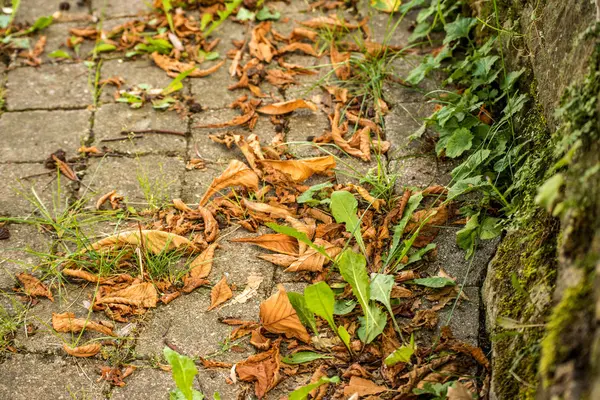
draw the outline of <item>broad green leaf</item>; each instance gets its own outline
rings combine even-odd
[[[502,233],[502,228],[498,226],[500,219],[492,217],[485,217],[481,223],[479,235],[480,239],[485,240],[489,240],[497,237]]]
[[[236,19],[240,21],[253,21],[255,17],[255,13],[254,13],[243,7],[241,7],[238,12],[236,16]]]
[[[210,61],[218,59],[220,55],[219,52],[212,51],[210,52],[205,52],[204,50],[200,49],[199,52],[199,58],[202,60]]]
[[[376,338],[384,331],[387,321],[387,317],[385,312],[375,304],[370,304],[368,312],[366,312],[364,317],[360,317],[358,318],[361,324],[357,332],[359,338],[363,343],[368,344],[372,342]]]
[[[462,38],[468,37],[470,31],[477,23],[477,19],[473,18],[466,18],[459,16],[454,22],[446,24],[445,27],[446,35],[443,42],[445,44],[449,43],[454,40]]]
[[[469,176],[472,176],[474,171],[478,168],[481,167],[491,154],[491,150],[486,149],[482,149],[476,151],[470,155],[465,161],[458,166],[452,170],[451,174],[454,180],[459,180]]]
[[[169,84],[169,85],[162,90],[162,95],[167,95],[180,90],[184,87],[183,86],[182,81],[193,72],[196,68],[195,65],[194,67],[177,75]]]
[[[266,223],[267,226],[276,232],[284,234],[295,238],[303,243],[307,244],[310,247],[321,254],[328,259],[331,259],[323,246],[319,246],[313,243],[304,232],[301,232],[294,228],[289,226],[280,225],[273,223]]]
[[[256,19],[260,21],[271,20],[278,20],[281,18],[281,14],[277,11],[272,11],[268,8],[266,7],[262,7],[256,14]]]
[[[391,292],[395,282],[394,277],[391,275],[373,273],[371,276],[370,290],[371,294],[370,298],[383,304],[388,312],[394,324],[395,329],[400,333],[400,329],[395,319],[390,300]]]
[[[41,16],[43,17],[39,17],[31,27],[24,31],[19,33],[18,35],[24,35],[28,34],[45,29],[47,27],[52,24],[53,20],[53,16]]]
[[[317,326],[315,321],[314,314],[308,307],[305,300],[304,296],[301,294],[293,292],[288,292],[288,298],[303,325],[311,328],[316,336],[318,333]]]
[[[112,44],[106,43],[99,43],[94,47],[93,52],[95,54],[106,52],[110,52],[116,50],[116,46]]]
[[[219,392],[215,392],[213,395],[213,400],[221,400],[221,397]]]
[[[347,348],[350,349],[350,336],[348,332],[344,326],[339,326],[337,330],[338,337],[339,337]]]
[[[446,156],[451,158],[455,158],[459,156],[472,147],[472,143],[473,135],[468,128],[460,128],[456,129],[446,144],[445,148],[446,150]]]
[[[410,72],[405,81],[413,85],[419,84],[427,75],[432,70],[440,67],[441,63],[432,56],[428,54],[419,65]]]
[[[561,189],[565,183],[564,177],[560,172],[547,180],[538,188],[536,197],[535,198],[535,203],[540,206],[544,207],[548,212],[551,212],[561,195]]]
[[[408,262],[403,266],[406,266],[422,259],[423,255],[436,248],[436,244],[435,243],[431,243],[426,246],[418,250],[410,256]]]
[[[441,288],[447,286],[454,286],[456,285],[455,281],[449,278],[443,277],[430,277],[428,278],[424,278],[414,279],[412,282],[419,285],[431,288]]]
[[[363,253],[366,253],[365,246],[361,234],[360,225],[360,221],[357,216],[358,202],[350,192],[344,191],[336,191],[332,193],[330,207],[335,220],[339,223],[344,223],[348,232],[352,233]]]
[[[325,182],[320,184],[314,185],[310,187],[304,192],[299,196],[297,197],[296,201],[301,204],[306,203],[311,206],[320,205],[318,204],[323,204],[323,200],[318,200],[313,198],[313,196],[320,193],[324,189],[330,188],[334,185],[330,182]],[[328,200],[329,203],[329,199]]]
[[[338,376],[335,376],[331,378],[325,377],[321,377],[317,382],[306,385],[295,390],[288,396],[288,400],[307,400],[308,396],[311,391],[318,388],[323,385],[327,383],[331,383],[335,384],[339,383],[340,380]]]
[[[457,232],[456,240],[459,247],[466,251],[465,259],[469,259],[474,252],[475,247],[477,239],[477,233],[479,226],[479,212],[470,217],[465,225],[462,229]]]
[[[213,14],[208,13],[204,13],[201,18],[200,27],[201,31],[204,31],[213,18]]]
[[[175,389],[169,392],[169,399],[172,400],[188,400],[184,394],[180,389]],[[205,396],[200,392],[196,390],[193,390],[192,395],[192,400],[204,400]]]
[[[172,350],[168,347],[165,347],[163,351],[164,356],[171,366],[172,370],[172,375],[177,387],[185,397],[188,400],[194,400],[193,395],[193,381],[198,372],[193,360]]]
[[[0,29],[4,29],[7,28],[11,20],[11,16],[9,15],[0,15]]]
[[[322,281],[304,288],[304,297],[307,307],[315,314],[327,321],[332,330],[336,331],[336,327],[333,316],[335,297],[333,292],[326,282]]]
[[[335,304],[334,305],[334,314],[337,315],[345,315],[349,313],[354,309],[357,304],[357,302],[353,300],[336,300]]]
[[[293,365],[307,363],[315,360],[322,359],[331,359],[334,357],[310,351],[301,351],[303,352],[298,352],[288,357],[283,357],[282,362]]]
[[[387,357],[385,358],[384,363],[388,366],[392,366],[400,362],[409,363],[411,358],[414,353],[416,349],[414,340],[414,336],[415,335],[411,334],[410,342],[408,345],[404,345],[397,349]]]
[[[469,178],[463,179],[457,182],[449,189],[448,196],[448,200],[452,200],[461,195],[480,188],[485,187],[489,185],[486,181],[483,180],[482,176],[477,176]]]
[[[68,53],[63,50],[56,50],[48,54],[48,57],[55,58],[65,58],[70,59],[72,58]]]
[[[495,63],[499,58],[499,56],[489,56],[478,59],[473,65],[474,66],[473,75],[477,77],[486,77],[490,72],[492,68]]]

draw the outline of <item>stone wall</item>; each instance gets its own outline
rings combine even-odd
[[[483,295],[486,308],[487,328],[491,339],[493,370],[491,397],[499,399],[588,399],[600,398],[600,360],[600,331],[597,327],[600,320],[600,287],[596,272],[600,272],[600,107],[598,100],[600,89],[600,25],[597,21],[600,4],[597,0],[497,0],[501,26],[507,33],[501,34],[509,70],[526,68],[527,73],[521,87],[531,95],[528,111],[517,121],[517,133],[534,143],[519,179],[529,184],[530,189],[524,189],[517,212],[515,227],[507,233],[488,269]],[[554,216],[534,205],[535,188],[557,173],[563,176]],[[493,14],[493,2],[472,2],[473,7],[484,19]],[[561,154],[561,146],[576,150]],[[560,116],[554,112],[560,106],[563,111]]]

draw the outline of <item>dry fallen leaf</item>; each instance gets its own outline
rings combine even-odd
[[[259,164],[269,167],[286,174],[295,182],[301,183],[316,173],[323,173],[332,169],[336,166],[335,158],[332,156],[322,156],[324,157],[319,157],[296,160],[258,160]]]
[[[218,177],[214,179],[206,192],[200,201],[199,205],[202,206],[216,193],[225,188],[235,186],[242,186],[257,191],[258,189],[258,183],[259,179],[255,172],[243,163],[237,160],[232,160],[225,171]]]
[[[284,102],[276,103],[265,106],[258,109],[257,112],[264,114],[271,115],[281,115],[289,113],[297,109],[307,108],[313,111],[317,111],[317,107],[312,103],[308,101],[301,99],[297,99]]]
[[[156,52],[152,54],[152,58],[158,67],[166,71],[168,76],[175,78],[181,73],[189,70],[195,67],[195,64],[191,63],[184,63],[171,58],[167,56],[161,55]],[[203,70],[196,69],[187,76],[191,77],[205,77],[217,71],[226,62],[223,60],[210,68]]]
[[[283,334],[289,338],[296,338],[308,343],[310,342],[310,336],[300,321],[295,310],[289,300],[283,285],[278,285],[278,292],[260,304],[260,319],[263,326],[268,332]]]
[[[237,364],[235,369],[240,380],[248,382],[255,381],[255,393],[258,398],[262,399],[266,393],[278,384],[280,379],[280,372],[279,374],[280,364],[279,346],[281,340],[277,340],[269,351],[257,354],[249,357],[245,360]]]
[[[53,295],[46,285],[38,279],[30,274],[22,272],[15,275],[16,277],[23,286],[23,292],[29,296],[34,297],[45,297],[53,301],[54,301]]]
[[[146,308],[151,308],[155,307],[158,300],[158,295],[156,289],[152,283],[148,282],[142,282],[144,283],[135,284],[125,288],[110,293],[105,297],[97,298],[96,304],[123,304]]]
[[[101,349],[101,345],[98,343],[94,343],[86,345],[75,347],[74,348],[69,346],[65,343],[62,348],[70,355],[77,357],[91,357],[99,353]]]
[[[280,253],[294,256],[298,254],[298,243],[296,239],[284,234],[265,234],[260,236],[235,239],[231,239],[234,242],[251,243],[266,249]]]
[[[247,284],[243,291],[234,298],[230,304],[233,303],[240,304],[244,303],[254,296],[258,293],[258,289],[263,281],[265,279],[261,276],[251,275],[247,278]]]
[[[211,310],[215,308],[228,300],[233,297],[233,293],[227,283],[225,275],[211,290],[211,304],[208,310]]]
[[[115,336],[113,331],[114,325],[110,322],[107,321],[95,322],[81,318],[75,318],[75,314],[70,312],[66,312],[61,314],[53,313],[52,316],[52,324],[54,331],[67,333],[72,332],[76,333],[85,330],[95,331],[108,336]]]
[[[352,376],[348,385],[344,389],[344,396],[351,396],[356,393],[360,396],[375,395],[384,392],[388,390],[385,386],[380,386],[376,384],[370,380],[356,376]]]
[[[125,245],[142,246],[149,250],[155,254],[176,249],[195,249],[195,245],[185,237],[167,232],[155,230],[141,230],[141,236],[139,230],[123,232],[100,240],[92,244],[91,247],[94,250],[99,250],[107,248],[113,249],[121,247]]]
[[[452,386],[448,387],[447,394],[447,400],[472,400],[473,396],[469,390],[461,383],[457,381]]]
[[[181,290],[185,293],[189,293],[199,286],[209,283],[205,278],[208,277],[211,271],[215,250],[218,244],[213,243],[191,262],[189,273],[183,277],[184,286]]]
[[[286,272],[293,272],[302,271],[321,272],[326,261],[325,256],[315,250],[315,249],[309,248],[293,262],[289,266],[286,270]],[[321,246],[325,248],[325,252],[333,259],[340,253],[342,249],[327,242],[319,238],[317,238],[314,242],[316,246]]]

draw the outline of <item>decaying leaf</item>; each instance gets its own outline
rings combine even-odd
[[[68,354],[72,356],[85,358],[86,357],[91,357],[99,353],[101,349],[101,345],[98,343],[93,343],[81,346],[75,347],[70,346],[65,343],[63,346],[63,348]]]
[[[122,304],[145,308],[151,308],[155,307],[158,300],[158,294],[153,284],[149,282],[142,282],[110,293],[104,297],[97,297],[96,304]]]
[[[240,304],[244,303],[257,294],[259,288],[264,279],[262,276],[250,275],[247,279],[247,284],[243,291],[234,298],[231,303],[235,303]]]
[[[296,239],[284,234],[265,234],[260,236],[235,239],[231,239],[234,242],[251,243],[266,249],[274,251],[278,253],[294,256],[298,254],[298,243]]]
[[[139,230],[123,232],[116,235],[105,238],[92,244],[91,248],[96,251],[107,248],[114,249],[128,245],[137,246],[142,246],[155,254],[176,249],[185,249],[194,250],[196,246],[189,240],[179,235],[163,231],[153,230],[141,230],[141,236]]]
[[[29,296],[34,297],[45,297],[53,301],[54,301],[53,295],[47,286],[38,279],[30,274],[23,272],[15,275],[16,277],[23,286],[22,291]]]
[[[287,175],[295,182],[301,183],[313,175],[319,173],[324,173],[333,169],[336,165],[335,158],[332,156],[322,156],[324,157],[319,157],[295,160],[260,160],[258,164],[272,168]]]
[[[351,396],[357,394],[360,396],[375,395],[384,392],[388,390],[385,386],[380,386],[376,384],[370,380],[357,376],[352,376],[348,385],[344,389],[344,396]]]
[[[279,351],[279,347],[281,340],[277,340],[269,351],[254,355],[236,365],[236,372],[240,380],[250,382],[255,381],[255,394],[261,400],[269,390],[276,386],[280,379],[280,374],[279,370],[281,365]]]
[[[286,270],[286,272],[308,271],[315,272],[321,272],[326,262],[326,259],[324,255],[312,248],[307,248],[294,262],[290,264]],[[325,251],[331,259],[335,258],[341,251],[341,248],[318,238],[313,242],[318,246],[324,247]]]
[[[233,293],[227,283],[225,275],[211,290],[211,304],[208,310],[212,310],[228,300],[233,297]]]
[[[281,115],[289,113],[295,110],[304,108],[309,109],[313,111],[317,111],[317,107],[312,103],[308,101],[301,99],[297,99],[284,102],[276,103],[265,106],[258,109],[257,112],[264,114],[271,115]]]
[[[308,343],[310,342],[310,336],[300,321],[295,310],[289,300],[283,285],[278,285],[278,291],[268,299],[261,303],[260,308],[260,319],[263,326],[268,332],[284,334],[287,338],[296,338]]]
[[[183,277],[184,286],[181,290],[185,293],[189,293],[199,286],[209,283],[205,278],[208,277],[212,269],[214,255],[217,244],[213,243],[191,262],[190,267],[190,272]]]
[[[114,325],[110,322],[106,321],[96,322],[81,318],[75,318],[75,314],[70,312],[66,312],[61,314],[53,313],[52,316],[52,324],[54,331],[67,333],[72,332],[76,333],[85,330],[95,331],[108,336],[115,336],[113,331]]]
[[[205,205],[214,194],[227,187],[242,186],[257,191],[258,189],[258,183],[259,179],[255,172],[243,163],[236,160],[232,160],[226,170],[218,177],[213,180],[207,191],[202,198],[199,203],[201,206]]]
[[[155,52],[152,54],[152,58],[158,67],[166,71],[168,76],[175,78],[181,73],[195,68],[195,64],[191,63],[184,63]],[[217,71],[226,61],[222,61],[205,70],[194,69],[188,76],[191,77],[205,77]]]

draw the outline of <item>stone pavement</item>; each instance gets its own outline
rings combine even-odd
[[[139,183],[144,177],[162,199],[180,198],[189,203],[196,203],[211,180],[220,173],[232,158],[243,160],[242,154],[214,143],[206,136],[219,130],[196,129],[193,125],[227,120],[236,114],[226,106],[239,95],[226,89],[233,81],[223,68],[212,76],[184,81],[184,91],[207,109],[183,118],[174,112],[156,111],[147,106],[136,110],[113,100],[113,87],[105,86],[95,105],[94,70],[79,62],[55,62],[44,56],[42,66],[35,68],[16,63],[0,72],[0,80],[5,86],[5,111],[0,114],[0,216],[25,217],[31,215],[31,187],[47,207],[60,210],[75,199],[89,199],[90,207],[101,194],[115,188],[134,207],[143,207],[148,194]],[[255,247],[223,240],[209,280],[215,283],[224,274],[241,291],[249,274],[264,278],[257,295],[244,304],[225,306],[207,313],[211,289],[203,288],[147,313],[141,320],[117,326],[127,337],[108,359],[77,359],[65,355],[62,349],[63,337],[49,329],[52,312],[70,311],[83,318],[87,313],[84,302],[90,289],[67,285],[53,304],[46,300],[25,310],[25,325],[32,323],[38,328],[33,337],[22,327],[14,341],[19,352],[6,354],[0,369],[0,399],[46,398],[51,399],[163,399],[174,385],[169,373],[156,368],[166,342],[190,357],[217,353],[216,359],[233,362],[244,359],[252,352],[249,343],[243,341],[231,350],[224,342],[231,328],[218,322],[221,317],[257,319],[259,303],[272,294],[276,284],[281,283],[289,290],[302,291],[305,284],[271,264],[256,257],[258,252]],[[386,116],[386,135],[393,145],[385,160],[390,171],[398,174],[397,188],[447,183],[452,165],[437,159],[428,144],[407,144],[407,137],[415,131],[432,109],[421,94],[390,83],[383,93],[392,111]],[[493,242],[478,251],[472,263],[464,261],[464,254],[455,244],[455,228],[447,228],[437,237],[438,257],[428,267],[433,274],[440,266],[465,285],[465,291],[471,302],[461,302],[450,319],[456,337],[478,345],[480,324],[479,291],[483,272],[494,251]],[[0,305],[12,310],[14,274],[24,270],[31,271],[40,261],[35,252],[53,252],[51,238],[30,224],[10,224],[11,239],[0,241]],[[117,75],[123,77],[126,85],[147,83],[157,87],[165,87],[171,80],[148,59],[127,60],[120,54],[112,54],[101,61],[100,74],[102,79]],[[72,159],[81,145],[107,146],[113,151],[110,157],[77,159],[75,166],[83,178],[80,184],[58,180],[54,173],[45,174],[44,161],[50,153],[62,148]],[[92,0],[88,6],[78,8],[73,1],[69,13],[75,18],[104,15],[104,24],[118,23],[145,10],[147,1]],[[304,141],[330,127],[325,114],[295,111],[289,118],[288,141]],[[200,370],[198,385],[208,396],[217,390],[223,399],[235,399],[243,386],[226,384],[229,371]],[[135,364],[138,368],[121,389],[98,380],[97,368],[117,359]],[[56,1],[23,0],[19,20],[28,22],[57,11]],[[104,142],[100,140],[118,137],[121,130],[150,128],[183,131],[187,136],[151,135],[134,141]],[[55,23],[42,34],[48,35],[47,53],[59,48],[73,26],[85,26],[85,22]],[[278,2],[271,4],[292,20],[308,19],[321,13],[305,12],[305,2],[293,0],[290,5]],[[231,39],[244,37],[244,26],[227,21],[217,34],[223,38],[218,50],[223,54],[231,47]],[[267,398],[277,399],[307,381],[305,375],[283,381]],[[373,167],[355,159],[343,159],[337,175],[340,181],[348,180],[349,167],[364,172]],[[283,99],[292,99],[304,93],[315,82],[305,78],[300,85],[278,95]],[[115,224],[88,225],[87,234],[91,239],[115,231]],[[387,15],[375,13],[370,24],[376,38],[383,36]],[[269,140],[275,133],[273,125],[260,121],[254,131],[261,139]],[[197,154],[208,162],[206,170],[186,170],[185,164]],[[394,34],[394,44],[405,44],[409,35],[407,22]],[[293,145],[292,149],[299,157],[318,154],[309,146]],[[221,233],[229,239],[250,235],[239,228]],[[295,56],[292,62],[312,65],[320,61],[308,57]],[[395,62],[399,71],[409,69],[404,58]],[[286,24],[275,22],[276,29],[285,33]]]

